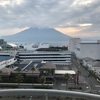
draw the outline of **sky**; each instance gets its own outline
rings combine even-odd
[[[70,36],[77,37],[100,37],[100,0],[0,0],[0,36],[14,34],[21,31],[26,29],[30,27],[34,27],[43,28],[47,27],[54,28],[59,31]]]

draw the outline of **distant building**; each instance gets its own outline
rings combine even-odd
[[[8,42],[4,41],[4,39],[0,39],[0,45],[5,44]]]
[[[38,47],[39,48],[49,48],[50,46],[50,44],[46,43],[40,43]]]
[[[74,38],[70,40],[69,43],[69,49],[71,52],[75,52],[76,56],[79,58],[83,58],[88,57],[96,60],[100,60],[100,40],[96,41],[87,41],[85,42],[84,40],[84,42],[79,39],[80,38],[76,39],[78,38]]]
[[[1,46],[3,50],[14,50],[18,48],[17,45],[16,45],[12,43],[8,43],[6,44],[2,44]]]
[[[1,52],[2,48],[0,45],[0,50]]]
[[[79,38],[71,38],[69,41],[68,50],[72,52],[75,52],[75,50],[78,44],[81,43],[81,39]]]
[[[96,60],[100,60],[100,42],[90,42],[92,43],[86,42],[82,42],[78,45],[80,45],[79,51],[77,47],[76,52],[77,50],[76,55],[80,58],[82,58],[89,57]]]
[[[16,44],[12,43],[8,43],[5,41],[3,40],[5,39],[0,39],[0,50],[6,50],[17,49],[18,48]]]
[[[15,63],[15,58],[11,56],[0,56],[0,69],[1,69],[7,66],[11,65]]]

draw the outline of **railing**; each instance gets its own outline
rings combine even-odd
[[[53,90],[50,89],[3,89],[1,90],[0,91],[0,96],[29,96],[31,100],[32,95],[33,96],[44,95],[45,96],[45,100],[48,100],[48,98],[50,95],[55,96],[65,96],[74,98],[78,97],[79,98],[83,98],[79,100],[83,100],[84,97],[84,99],[93,100],[100,100],[100,95],[87,93],[80,92],[70,91],[56,90],[51,89]]]
[[[20,51],[21,50],[17,51],[20,53],[18,54],[25,54],[29,53],[30,55],[30,53],[35,54],[60,54],[58,53],[63,54],[67,54],[71,55],[70,51],[64,50],[66,51],[39,51],[27,50],[22,50]]]

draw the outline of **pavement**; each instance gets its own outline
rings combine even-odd
[[[86,92],[90,92],[91,88],[89,84],[88,84],[85,80],[81,75],[80,79],[81,79],[79,82],[79,86],[78,87],[73,83],[75,82],[70,82],[69,80],[68,84],[68,88],[70,88],[67,90],[75,91]],[[53,88],[55,89],[62,90],[66,90],[66,81],[63,79],[58,79],[56,83],[57,84],[53,84]],[[84,81],[82,81],[83,79]],[[81,90],[81,88],[82,88],[82,89]]]
[[[87,84],[89,88],[88,88],[87,92],[93,93],[100,94],[99,90],[100,92],[100,82],[96,79],[94,77],[90,78],[92,77],[88,77],[88,70],[85,69],[84,66],[81,65],[79,60],[74,58],[73,58],[72,62],[73,60],[73,66],[75,69],[80,71],[81,72],[81,76],[83,76],[79,79],[82,81]],[[87,89],[87,86],[86,87]],[[96,87],[97,86],[99,87]]]

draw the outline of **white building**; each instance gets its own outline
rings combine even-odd
[[[15,58],[10,56],[0,56],[0,69],[1,69],[12,64],[14,64],[15,60]]]
[[[22,51],[18,52],[17,56],[16,54],[17,59],[23,60],[38,61],[50,61],[55,64],[58,64],[67,65],[71,64],[71,52],[69,51],[30,51],[26,50],[28,51]]]
[[[76,53],[76,56],[79,58],[83,58],[88,57],[96,60],[100,60],[100,40],[92,42],[87,41],[85,42],[81,41],[78,37],[78,40],[77,38],[73,38],[73,39],[69,41],[69,50]]]
[[[38,47],[39,48],[49,48],[50,46],[50,44],[46,43],[40,43]]]
[[[69,41],[68,50],[72,52],[75,52],[76,49],[78,44],[81,43],[81,39],[79,38],[71,38]]]
[[[79,44],[77,46],[75,50],[75,52],[77,56],[77,57],[82,58],[89,57],[96,60],[100,60],[100,50],[99,52],[100,48],[100,42],[96,41],[98,42],[82,42]]]
[[[35,50],[41,48],[49,48],[50,46],[50,44],[48,43],[27,43],[23,44],[23,45],[26,50]]]

